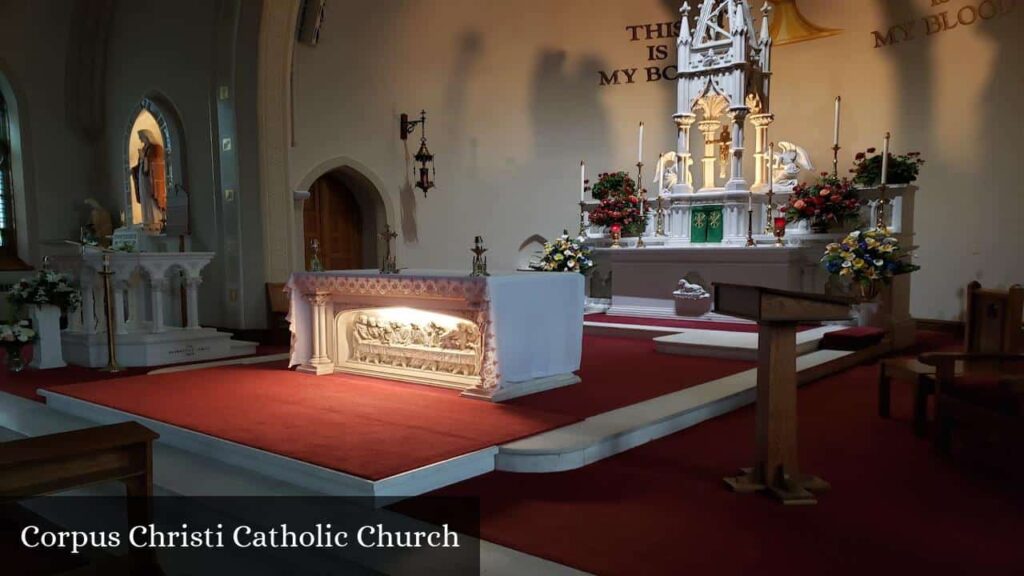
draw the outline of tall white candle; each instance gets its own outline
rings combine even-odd
[[[642,163],[643,155],[644,131],[644,123],[641,121],[639,125],[639,134],[638,157],[638,163]]]
[[[891,135],[888,131],[884,137],[882,155],[881,180],[881,184],[884,185],[887,183],[887,178],[888,162],[890,143]]]
[[[581,161],[580,168],[581,166],[580,185],[580,202],[585,202],[585,198],[586,178],[585,174],[586,170],[584,161]]]
[[[834,146],[839,146],[840,122],[841,96],[837,96],[835,99],[834,126]]]

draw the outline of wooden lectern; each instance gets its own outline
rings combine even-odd
[[[756,321],[759,327],[758,340],[756,462],[753,468],[742,470],[740,476],[725,478],[725,482],[736,492],[769,490],[786,504],[815,504],[816,500],[812,492],[827,490],[830,486],[818,477],[800,474],[798,466],[797,448],[796,375],[796,330],[798,323],[849,319],[853,299],[778,290],[756,286],[715,283],[714,288],[715,312]]]

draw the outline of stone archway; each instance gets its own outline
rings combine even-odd
[[[311,259],[310,239],[317,238],[320,242],[323,257],[331,248],[330,231],[324,229],[324,223],[333,221],[338,226],[355,226],[354,230],[334,230],[334,236],[342,241],[359,245],[357,255],[340,255],[336,258],[326,258],[339,262],[351,263],[358,262],[358,266],[350,264],[346,267],[377,268],[382,247],[379,234],[391,220],[392,210],[382,192],[382,183],[367,169],[349,158],[337,158],[322,163],[307,174],[301,182],[295,198],[302,201],[300,208],[302,216],[297,236],[302,256],[302,268],[307,267]],[[321,209],[339,211],[335,216],[320,213]],[[324,198],[325,194],[333,198],[333,202]],[[330,262],[324,261],[326,267],[330,267]]]

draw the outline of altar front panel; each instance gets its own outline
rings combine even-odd
[[[582,350],[583,276],[565,273],[515,273],[473,278],[458,272],[405,271],[398,275],[381,275],[374,271],[339,271],[294,274],[288,284],[291,299],[292,365],[317,374],[338,371],[459,388],[474,396],[503,399],[575,382]]]

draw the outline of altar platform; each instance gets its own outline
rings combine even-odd
[[[577,468],[752,403],[756,372],[754,362],[661,354],[649,339],[585,336],[579,384],[513,399],[501,404],[467,401],[454,390],[345,374],[333,374],[318,377],[286,369],[284,360],[239,366],[193,367],[79,384],[46,384],[55,371],[39,372],[39,393],[51,408],[97,424],[136,420],[161,433],[160,443],[292,484],[314,493],[399,498],[419,494],[490,471],[547,472]],[[876,352],[817,350],[798,360],[803,382],[849,367]]]

